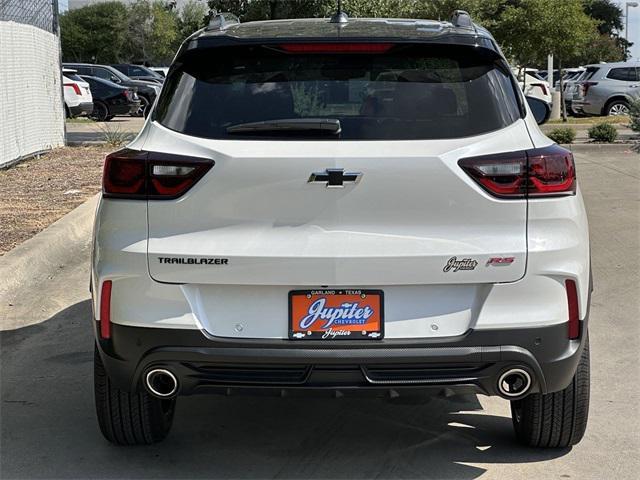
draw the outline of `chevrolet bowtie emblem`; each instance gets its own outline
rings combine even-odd
[[[357,183],[363,174],[359,172],[344,172],[344,169],[336,168],[329,168],[322,172],[311,173],[307,183],[324,183],[327,188],[343,188],[345,183]]]

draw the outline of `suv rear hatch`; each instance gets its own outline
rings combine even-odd
[[[153,199],[148,202],[149,239],[148,256],[150,274],[156,281],[189,284],[337,286],[482,283],[511,282],[523,277],[526,264],[526,199],[500,199],[481,188],[457,163],[463,158],[524,150],[532,147],[508,70],[494,51],[461,46],[366,44],[354,52],[353,47],[289,44],[254,47],[227,47],[194,52],[182,58],[168,77],[145,143],[145,150],[174,154],[214,160],[215,164],[186,194],[176,199]]]

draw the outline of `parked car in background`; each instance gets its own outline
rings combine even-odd
[[[164,81],[164,77],[158,73],[142,65],[128,64],[112,64],[111,66],[115,68],[134,80],[140,80],[153,82],[161,85]]]
[[[163,78],[166,77],[167,74],[169,69],[168,67],[149,67],[151,70],[157,73],[163,77]]]
[[[63,88],[66,118],[73,118],[85,114],[90,114],[93,109],[92,93],[89,84],[77,75],[77,71],[70,69],[63,69]]]
[[[572,102],[572,109],[581,114],[594,115],[628,115],[630,103],[640,97],[640,70],[638,62],[619,62],[615,63],[587,65],[583,75],[577,83],[578,87]]]
[[[548,82],[542,80],[539,76],[535,76],[530,73],[518,72],[518,70],[514,68],[513,72],[517,76],[519,85],[525,94],[525,95],[540,99],[550,104],[552,100],[551,93]]]
[[[96,77],[86,76],[82,76],[82,79],[86,81],[90,86],[93,96],[93,111],[90,117],[98,121],[108,121],[117,115],[128,115],[137,112],[140,107],[140,101],[134,89],[116,84],[116,83]]]
[[[580,115],[580,113],[573,108],[572,103],[574,98],[576,98],[578,91],[578,83],[585,73],[587,69],[584,67],[579,67],[575,68],[566,69],[566,72],[563,77],[563,89],[565,106],[568,113],[574,116]],[[559,82],[556,87],[559,91]]]
[[[154,82],[148,82],[140,80],[135,80],[130,78],[118,70],[110,66],[78,63],[64,63],[64,67],[76,69],[80,75],[92,76],[108,80],[122,86],[136,89],[140,102],[140,106],[137,112],[132,115],[137,116],[148,115],[149,111],[161,89],[160,85]]]

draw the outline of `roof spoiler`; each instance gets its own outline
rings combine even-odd
[[[223,30],[230,26],[239,24],[240,22],[239,18],[235,15],[228,12],[222,13],[217,13],[210,18],[209,24],[205,27],[205,31]]]

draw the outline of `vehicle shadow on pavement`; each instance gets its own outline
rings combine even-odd
[[[514,441],[510,418],[485,414],[475,395],[446,397],[436,396],[418,399],[300,398],[194,396],[179,399],[173,431],[163,443],[147,447],[115,447],[106,442],[99,433],[94,414],[92,371],[93,346],[90,301],[85,301],[65,309],[41,324],[0,333],[1,440],[0,477],[5,478],[304,478],[409,478],[476,479],[493,464],[541,462],[565,455],[571,450],[539,450],[520,447]]]

